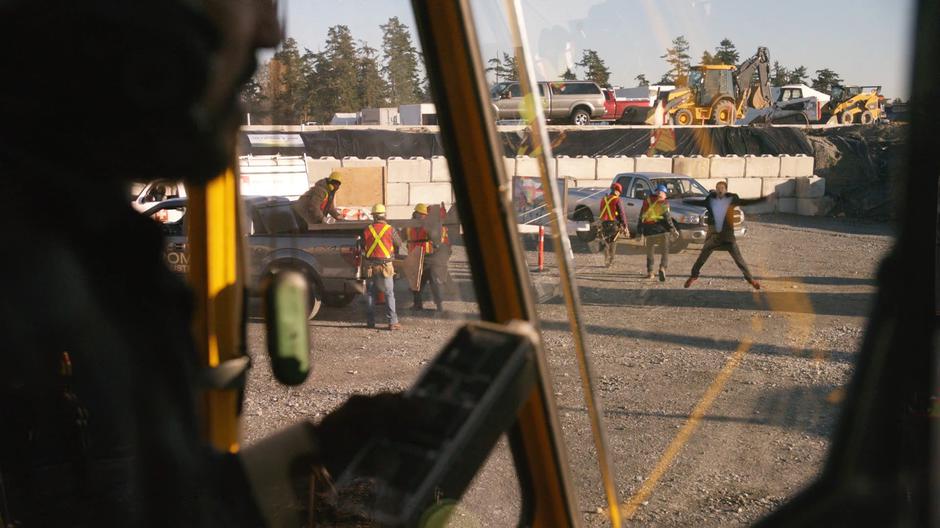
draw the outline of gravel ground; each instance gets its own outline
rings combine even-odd
[[[665,283],[645,280],[645,257],[639,247],[623,243],[612,268],[602,268],[602,256],[574,243],[583,313],[617,479],[618,494],[634,526],[738,526],[752,523],[809,482],[821,467],[875,290],[874,273],[893,240],[889,225],[841,218],[815,218],[769,215],[749,219],[750,232],[739,244],[763,290],[754,293],[726,253],[716,252],[705,266],[700,280],[688,291],[681,286],[697,254],[695,247],[670,256],[669,277]],[[448,316],[409,312],[410,296],[402,289],[397,296],[404,330],[395,333],[365,328],[361,305],[325,310],[310,324],[315,370],[305,385],[289,389],[275,384],[263,354],[263,327],[256,323],[249,327],[249,350],[255,360],[244,408],[244,434],[247,444],[293,421],[320,418],[352,394],[404,390],[464,320],[476,318],[467,264],[460,247],[456,248],[451,267],[460,289],[447,299]],[[563,302],[554,297],[538,307],[556,398],[567,447],[571,473],[586,526],[607,525],[604,498]],[[519,492],[506,442],[501,441],[461,502],[454,526],[512,526],[519,510]],[[548,272],[534,276],[540,291],[551,291],[557,280],[547,254]]]

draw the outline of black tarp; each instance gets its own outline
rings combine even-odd
[[[660,152],[665,155],[747,155],[814,154],[803,129],[787,127],[762,128],[748,127],[708,127],[704,128],[675,128],[675,150]],[[404,131],[348,128],[344,129],[300,132],[305,152],[310,157],[360,157],[426,157],[445,155],[436,132]],[[570,129],[550,130],[549,135],[555,156],[637,156],[648,153],[652,128],[589,128],[574,130]],[[527,155],[532,151],[527,130],[500,132],[505,156]],[[242,147],[256,155],[279,153],[278,149],[251,147],[243,136]],[[282,148],[279,152],[283,155],[289,154]],[[292,149],[290,154],[300,154]]]

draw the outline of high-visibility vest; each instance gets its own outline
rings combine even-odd
[[[646,200],[647,206],[646,211],[642,214],[641,219],[643,223],[655,223],[663,219],[667,210],[670,208],[666,201],[659,201],[655,199],[648,199]]]
[[[603,221],[615,221],[618,219],[617,214],[618,211],[617,206],[617,202],[619,199],[618,195],[611,194],[602,197],[600,205],[601,209],[600,219]]]
[[[320,211],[326,212],[329,205],[335,195],[335,191],[331,191],[328,183],[327,186],[327,193],[322,202],[320,206]]]
[[[442,225],[441,228],[441,243],[444,244],[450,244],[448,229],[447,227]]]
[[[388,224],[384,222],[378,222],[369,226],[364,232],[365,247],[366,251],[365,255],[367,259],[390,259],[395,251],[392,233],[392,227]]]
[[[426,229],[422,228],[412,228],[407,228],[408,244],[409,253],[416,251],[423,246],[426,255],[432,253],[433,247]]]

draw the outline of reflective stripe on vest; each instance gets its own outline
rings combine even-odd
[[[610,221],[617,220],[616,210],[613,206],[616,200],[619,200],[619,196],[611,195],[602,197],[601,204],[602,209],[600,217],[601,221]]]
[[[423,246],[425,254],[429,254],[432,252],[433,248],[428,236],[427,231],[423,228],[408,228],[407,231],[409,241],[408,246],[409,252],[414,251]]]
[[[394,244],[391,231],[391,226],[383,223],[377,223],[369,226],[365,234],[366,249],[366,258],[372,258],[378,248],[379,251],[378,258],[387,259],[391,258],[394,248]],[[375,226],[382,226],[379,232],[376,232]]]
[[[654,223],[663,219],[668,208],[668,204],[665,201],[661,202],[657,200],[651,201],[647,200],[647,209],[643,214],[641,218],[644,223]]]

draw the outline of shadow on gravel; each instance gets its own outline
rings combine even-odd
[[[797,431],[820,437],[828,437],[832,434],[839,408],[832,396],[840,389],[833,385],[816,385],[787,388],[773,388],[761,389],[753,405],[749,408],[739,410],[744,414],[752,414],[752,416],[734,416],[707,414],[701,418],[704,422],[761,425]],[[684,422],[690,416],[686,414],[640,410],[615,409],[605,409],[604,414],[609,417],[659,418]],[[559,410],[571,412],[586,413],[585,407],[560,406]]]
[[[895,236],[895,228],[888,222],[878,222],[859,219],[836,218],[830,217],[813,217],[778,213],[770,215],[761,215],[757,217],[748,217],[753,219],[755,224],[765,224],[778,225],[803,229],[815,229],[855,235]]]
[[[579,289],[583,306],[632,306],[639,307],[660,306],[678,308],[724,308],[731,309],[842,316],[867,316],[874,293],[796,292],[704,290],[700,289],[641,289],[633,288],[609,289],[581,286]],[[555,304],[561,303],[561,299],[555,299],[549,302]]]
[[[726,353],[733,353],[741,343],[733,339],[718,339],[659,332],[655,332],[599,325],[586,325],[588,334],[603,336],[613,336],[647,340],[706,349]],[[855,354],[842,351],[806,349],[759,343],[754,343],[748,353],[769,356],[802,358],[853,364],[855,360]],[[552,321],[542,320],[540,324],[542,328],[559,331],[567,331],[569,327],[568,321]]]

